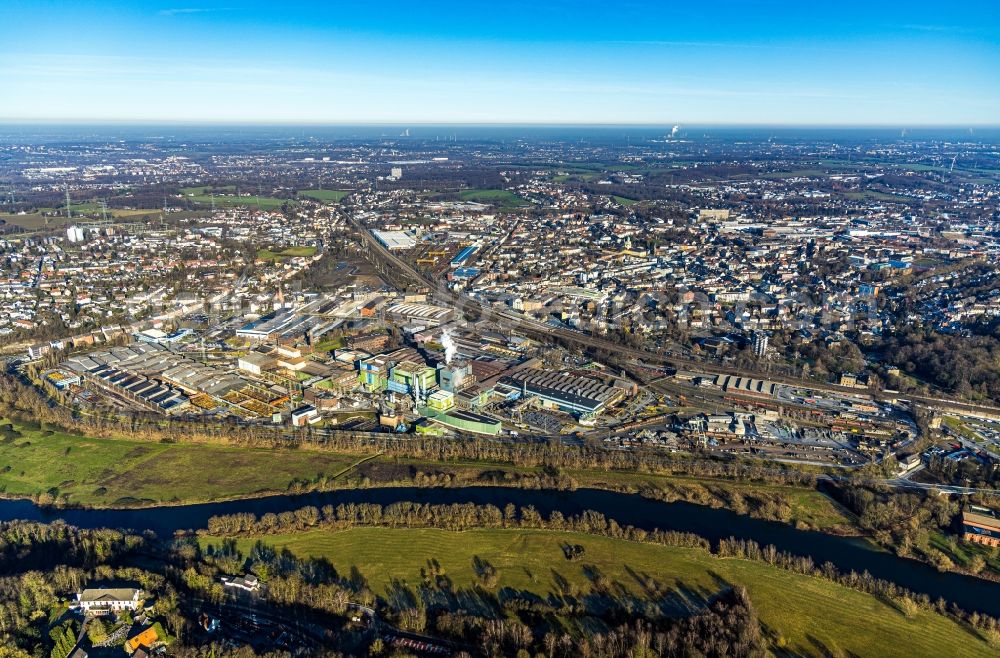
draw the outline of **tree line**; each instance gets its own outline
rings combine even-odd
[[[59,521],[48,524],[25,521],[0,522],[0,573],[7,574],[44,568],[56,563],[90,569],[142,548],[147,542],[145,537],[107,528],[88,530],[76,528]]]
[[[413,528],[427,527],[457,531],[475,528],[507,528],[560,530],[601,535],[613,538],[683,547],[709,548],[708,541],[691,533],[659,530],[648,531],[632,526],[622,526],[597,511],[587,510],[578,515],[567,516],[556,510],[546,518],[532,506],[520,507],[508,503],[503,509],[496,506],[471,503],[433,504],[404,501],[383,506],[375,503],[347,503],[319,508],[309,506],[277,514],[269,513],[259,516],[252,513],[242,513],[210,517],[203,534],[227,537],[277,534],[321,528],[337,530],[366,526],[372,527]]]

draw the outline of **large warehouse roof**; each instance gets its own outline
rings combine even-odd
[[[414,237],[407,233],[402,231],[389,231],[371,230],[374,237],[385,247],[390,250],[402,250],[414,248],[417,242]]]

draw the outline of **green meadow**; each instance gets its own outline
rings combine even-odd
[[[360,457],[334,453],[196,444],[173,444],[122,439],[98,439],[57,432],[19,428],[22,437],[0,439],[0,493],[23,497],[49,494],[73,504],[101,507],[142,503],[146,504],[206,501],[288,491],[292,483],[331,477],[349,467]]]
[[[460,199],[464,201],[470,201],[482,203],[497,204],[510,207],[527,205],[527,201],[521,197],[507,190],[489,189],[471,189],[462,191],[459,194]]]
[[[322,202],[338,203],[351,193],[347,191],[313,189],[301,190],[297,192],[297,196],[311,199]]]
[[[263,542],[304,557],[326,558],[344,575],[356,566],[376,594],[385,595],[395,580],[413,589],[422,583],[421,569],[434,559],[456,587],[472,587],[476,582],[475,561],[485,561],[500,571],[498,586],[530,591],[543,597],[588,589],[598,576],[613,591],[627,590],[637,596],[662,597],[648,592],[649,579],[654,579],[678,605],[693,607],[731,584],[745,586],[778,655],[815,656],[876,656],[888,658],[913,658],[917,656],[970,657],[997,654],[984,640],[949,618],[921,609],[907,616],[890,603],[821,578],[801,575],[760,563],[715,557],[701,550],[629,542],[585,534],[539,530],[478,529],[459,532],[435,529],[357,528],[342,531],[321,530],[264,537]],[[567,544],[584,546],[584,553],[578,561],[566,560],[562,547]],[[257,539],[237,539],[238,548],[246,555]],[[219,544],[219,538],[202,538],[203,545]]]
[[[300,247],[289,247],[277,252],[265,249],[257,252],[257,259],[275,261],[295,257],[310,257],[316,254],[317,249],[313,246],[304,246]]]
[[[234,186],[215,187],[207,186],[181,188],[182,194],[190,201],[203,205],[210,206],[214,203],[216,207],[231,207],[238,206],[255,207],[259,205],[262,210],[272,210],[278,208],[290,200],[267,196],[260,196],[252,193],[247,195],[248,190],[239,190]],[[212,189],[225,193],[212,195]]]

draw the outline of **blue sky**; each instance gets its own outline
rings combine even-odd
[[[334,123],[417,122],[875,124],[895,125],[1000,123],[1000,2],[759,1],[727,2],[516,0],[505,2],[408,1],[328,2],[217,0],[62,2],[3,0],[0,4],[0,119],[30,120],[239,121]]]

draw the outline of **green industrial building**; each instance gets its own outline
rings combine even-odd
[[[502,429],[502,422],[486,416],[462,410],[454,409],[444,412],[439,412],[427,407],[423,407],[418,410],[431,422],[447,426],[458,431],[494,436],[499,435]]]

